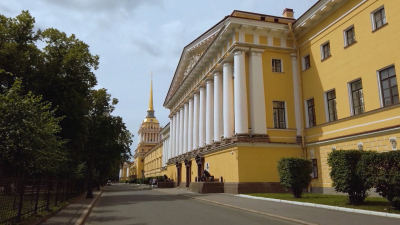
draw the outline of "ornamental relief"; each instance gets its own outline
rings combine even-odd
[[[189,60],[189,64],[186,69],[184,73],[184,76],[187,76],[194,66],[198,61],[199,60],[201,56],[201,52],[199,53],[197,53],[190,57]]]

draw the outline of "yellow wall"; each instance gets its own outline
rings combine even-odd
[[[283,157],[300,157],[302,154],[302,150],[300,146],[290,145],[286,148],[278,147],[248,147],[250,146],[242,147],[238,147],[239,175],[239,182],[279,182],[279,177],[277,171],[277,162]]]
[[[211,175],[215,176],[215,178],[220,178],[222,175],[225,181],[226,182],[237,182],[239,181],[238,176],[238,159],[237,159],[235,154],[231,154],[232,151],[236,151],[236,148],[232,148],[224,150],[214,153],[205,156],[205,163],[209,163],[210,167],[210,171]],[[196,170],[194,171],[195,175],[197,171],[197,167],[196,165]]]

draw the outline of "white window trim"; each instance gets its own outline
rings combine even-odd
[[[384,6],[385,5],[383,5],[379,7],[372,12],[370,14],[372,27],[372,31],[374,31],[378,28],[375,27],[375,21],[374,14],[378,11],[382,9],[386,10],[385,11],[386,24],[388,20],[387,18],[386,9]],[[384,25],[383,23],[381,27]]]
[[[324,59],[324,55],[323,46],[329,43],[330,45],[330,41],[329,40],[320,45],[321,60],[323,60],[330,57],[332,55],[331,51],[331,47],[329,50],[330,50],[330,56],[329,56],[325,58]]]
[[[283,60],[278,58],[272,58],[271,61],[272,72],[279,73],[283,73],[284,72],[283,67]],[[281,71],[279,72],[273,71],[273,69],[272,64],[273,60],[280,60],[281,64]]]
[[[309,123],[309,118],[308,107],[308,103],[307,105],[308,100],[314,99],[314,108],[315,106],[315,98],[313,97],[311,97],[309,98],[304,101],[306,120],[306,128],[310,128]]]
[[[310,56],[310,54],[306,54],[306,55],[302,57],[302,71],[304,71],[310,68],[311,66],[311,64],[309,68],[305,68],[305,58],[308,56]],[[310,58],[310,65],[311,63],[311,56]]]
[[[343,32],[344,40],[344,47],[345,47],[349,46],[348,42],[347,31],[348,31],[353,28],[354,28],[354,24],[344,30]],[[354,39],[355,39],[353,43],[352,44],[356,41],[355,36],[356,38],[355,33],[354,31]],[[354,30],[355,32],[355,29]]]
[[[288,129],[288,122],[287,107],[287,102],[282,100],[274,100],[272,101],[272,105],[273,107],[273,102],[284,102],[285,112],[285,124],[286,128],[275,128],[275,121],[273,118],[273,125],[274,129]],[[274,109],[272,106],[272,114],[273,116]]]
[[[336,89],[334,88],[332,89],[331,89],[327,91],[324,92],[324,98],[325,110],[326,122],[332,122],[334,121],[329,121],[329,114],[328,103],[327,96],[328,92],[334,91]],[[335,94],[336,96],[336,93]]]
[[[393,66],[393,68],[394,66],[396,71],[396,69],[395,64],[390,64],[392,65],[387,66],[376,71],[378,86],[379,96],[380,102],[380,106],[381,108],[384,107],[383,100],[381,85],[380,76],[380,72]],[[396,73],[396,77],[397,79],[397,75]]]
[[[349,103],[350,111],[350,115],[353,116],[354,116],[353,100],[352,95],[352,91],[351,84],[355,82],[361,80],[362,82],[362,78],[361,77],[348,82],[347,84],[348,90]],[[364,87],[363,89],[363,99],[364,97]],[[364,105],[364,112],[365,110],[365,104]],[[364,103],[365,103],[365,99],[364,98]]]

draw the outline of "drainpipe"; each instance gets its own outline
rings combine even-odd
[[[302,146],[303,154],[307,159],[307,153],[305,145],[305,135],[304,112],[303,99],[302,82],[301,76],[302,72],[301,70],[300,55],[300,48],[294,35],[293,30],[292,23],[289,23],[289,29],[295,45],[296,47],[297,54],[298,60],[298,68],[299,82],[299,86],[301,101],[300,103],[301,107],[301,126]]]

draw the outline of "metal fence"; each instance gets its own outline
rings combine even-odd
[[[85,181],[79,180],[60,180],[38,179],[23,179],[1,178],[0,176],[0,224],[9,224],[18,223],[22,220],[33,215],[35,215],[42,211],[51,209],[52,207],[57,206],[66,201],[84,192],[85,190]]]

